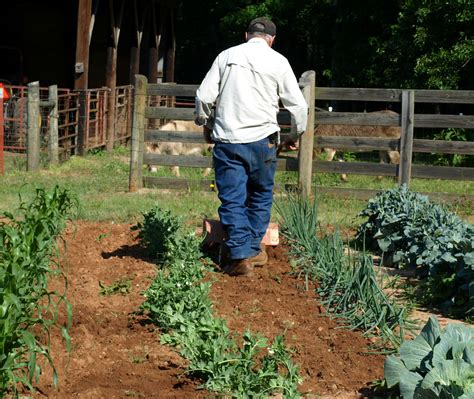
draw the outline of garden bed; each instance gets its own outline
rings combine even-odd
[[[60,389],[55,391],[51,383],[51,374],[46,368],[39,385],[40,392],[35,397],[65,398],[70,397],[89,398],[162,397],[187,398],[210,397],[208,393],[197,390],[199,382],[189,380],[184,373],[186,362],[168,346],[159,345],[159,333],[154,326],[133,314],[144,300],[141,294],[149,285],[155,274],[155,265],[144,256],[128,224],[77,222],[77,230],[71,227],[66,231],[67,249],[67,273],[69,280],[69,298],[73,305],[72,350],[68,355],[59,337],[53,337],[52,354],[58,369]],[[212,298],[217,316],[225,318],[230,330],[241,333],[248,328],[269,338],[284,334],[288,346],[296,349],[292,359],[299,365],[304,381],[300,387],[301,393],[308,392],[307,398],[319,395],[334,398],[354,398],[365,392],[371,381],[382,378],[384,356],[367,354],[369,342],[358,333],[341,329],[334,320],[324,317],[324,310],[315,300],[314,292],[303,290],[303,283],[288,275],[290,269],[284,246],[269,251],[270,259],[268,266],[257,270],[254,278],[233,278],[219,274],[211,274],[217,280],[212,287]],[[103,287],[125,291],[125,295],[116,294],[100,295],[101,283]],[[115,284],[123,278],[123,285]],[[128,290],[127,279],[131,282]]]

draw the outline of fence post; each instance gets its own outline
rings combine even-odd
[[[407,90],[402,92],[402,103],[401,126],[400,151],[400,161],[398,179],[399,186],[405,184],[408,186],[410,181],[412,162],[413,144],[414,122],[414,100],[415,95],[413,90]]]
[[[303,94],[309,108],[307,124],[305,132],[301,136],[299,140],[299,152],[298,156],[299,160],[299,170],[298,183],[301,194],[305,197],[309,197],[311,193],[312,177],[313,150],[314,142],[315,103],[315,71],[310,70],[303,73],[300,79],[300,85],[303,85]]]
[[[58,123],[58,90],[57,85],[50,85],[49,88],[49,100],[52,104],[49,115],[49,132],[48,149],[49,163],[53,165],[59,163],[59,150]]]
[[[87,107],[87,91],[82,89],[79,93],[78,102],[79,100],[78,107],[78,128],[76,154],[82,156],[86,154],[86,146],[87,142],[86,135],[86,129],[88,128],[88,124],[86,120],[88,114]]]
[[[40,162],[40,108],[39,103],[40,99],[39,88],[39,81],[28,83],[27,121],[27,171],[35,171],[39,170]]]
[[[140,75],[135,75],[135,87],[132,128],[131,139],[131,156],[130,167],[129,190],[131,192],[135,192],[142,187],[142,173],[143,161],[144,141],[145,111],[147,91],[147,77]]]

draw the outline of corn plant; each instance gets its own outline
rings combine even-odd
[[[269,345],[264,337],[247,332],[242,337],[243,344],[238,346],[223,319],[214,317],[209,292],[212,282],[202,280],[207,270],[203,262],[199,239],[192,233],[184,233],[181,228],[175,229],[168,226],[179,226],[179,220],[156,206],[152,211],[154,217],[147,217],[140,228],[147,232],[156,231],[161,242],[161,248],[165,250],[159,260],[162,267],[158,271],[155,279],[145,294],[146,299],[141,308],[162,331],[160,342],[178,347],[181,355],[189,360],[188,374],[203,381],[202,388],[234,397],[245,398],[266,398],[272,393],[282,392],[285,398],[298,398],[297,384],[301,381],[297,368],[291,360],[289,351],[284,346],[283,338],[278,337]],[[155,238],[151,237],[147,241],[154,242]]]
[[[406,310],[385,294],[383,287],[385,283],[376,276],[371,257],[363,252],[345,255],[343,241],[337,231],[326,235],[317,223],[318,208],[316,199],[312,201],[291,193],[286,201],[277,202],[276,208],[281,220],[282,233],[290,244],[296,274],[308,280],[318,280],[317,291],[328,312],[333,315],[344,318],[348,328],[364,331],[364,335],[378,337],[382,340],[381,344],[389,349],[398,347],[405,333],[415,327],[407,321],[408,315]]]
[[[68,324],[71,320],[71,308],[64,293],[48,291],[48,280],[54,275],[62,274],[57,261],[56,241],[73,209],[74,201],[68,192],[55,187],[50,193],[38,188],[35,198],[29,204],[22,202],[19,209],[20,216],[16,217],[11,213],[3,212],[3,220],[0,224],[0,382],[0,393],[4,393],[10,389],[16,394],[17,384],[21,383],[31,389],[33,383],[38,381],[41,371],[37,363],[38,356],[44,357],[53,369],[54,384],[57,384],[57,375],[50,355],[49,340],[49,331],[57,320],[59,305],[65,304],[68,316]],[[63,336],[69,345],[67,326],[62,329]],[[37,332],[42,332],[44,336],[39,339]]]

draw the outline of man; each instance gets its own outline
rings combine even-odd
[[[269,225],[272,204],[274,177],[276,166],[276,148],[279,142],[279,127],[277,120],[280,99],[284,107],[289,110],[295,120],[298,133],[305,132],[308,107],[287,59],[271,48],[276,36],[276,25],[267,18],[258,18],[251,21],[245,34],[246,42],[221,52],[215,60],[196,93],[196,124],[204,127],[208,140],[214,142],[213,159],[217,188],[220,201],[219,216],[227,235],[226,245],[230,253],[231,263],[224,268],[224,272],[234,276],[252,274],[254,266],[263,266],[269,258],[260,243]],[[210,113],[215,104],[215,117]]]

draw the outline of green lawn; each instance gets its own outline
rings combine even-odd
[[[5,168],[6,174],[0,178],[0,211],[11,211],[17,208],[19,201],[19,196],[26,201],[33,197],[36,187],[49,189],[57,185],[70,190],[78,197],[80,205],[78,219],[101,220],[121,222],[135,222],[156,203],[184,217],[192,225],[201,225],[203,217],[217,218],[217,210],[219,203],[216,192],[193,189],[187,190],[168,190],[144,189],[137,193],[128,193],[129,162],[127,149],[119,148],[112,154],[100,152],[82,157],[73,156],[66,162],[58,166],[44,169],[39,172],[23,172],[24,160],[8,157]],[[356,215],[366,206],[366,201],[360,200],[339,198],[329,195],[320,195],[320,222],[355,228],[360,222]],[[395,187],[396,183],[394,179],[365,176],[349,175],[347,182],[342,182],[338,174],[315,174],[314,181],[317,193],[317,186],[334,187],[367,188],[381,190]],[[466,182],[414,179],[410,186],[413,190],[423,192],[440,192],[474,195],[474,182]],[[469,218],[473,213],[473,202],[458,202],[449,206],[461,216]],[[277,172],[276,183],[294,183],[298,179],[295,172]],[[203,178],[202,171],[190,168],[181,168],[181,176],[191,179]],[[158,176],[172,176],[168,167],[159,168]],[[282,194],[276,194],[276,201],[281,200]]]

